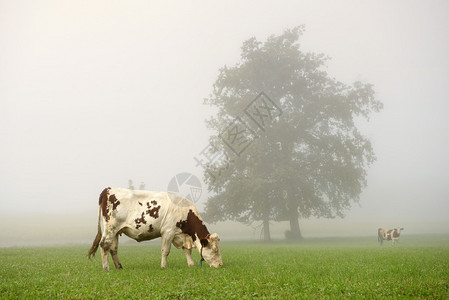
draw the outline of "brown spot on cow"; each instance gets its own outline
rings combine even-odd
[[[153,224],[150,224],[148,232],[150,232],[150,233],[154,231],[154,229],[152,225]]]
[[[146,203],[148,210],[146,211],[146,215],[147,214],[155,219],[157,219],[159,216],[159,211],[161,207],[160,205],[156,207],[157,203],[154,199],[153,201],[152,199],[151,204],[155,206],[151,206],[149,202]]]
[[[138,201],[138,203],[141,207],[142,206],[144,205],[142,203]]]
[[[181,220],[176,223],[176,227],[181,228],[182,232],[191,236],[192,240],[195,241],[197,235],[202,245],[205,246],[208,244],[207,238],[210,234],[203,222],[199,218],[190,208],[186,220]]]
[[[105,188],[101,193],[99,199],[99,205],[101,205],[102,212],[103,216],[105,216],[107,222],[109,219],[107,207],[107,202],[109,194],[110,189],[112,189],[109,187],[107,188]]]
[[[397,229],[396,228],[393,232],[393,235],[391,235],[395,238],[399,237],[400,234],[399,233]]]
[[[136,229],[140,229],[138,228],[142,226],[141,224],[145,224],[147,223],[145,219],[144,213],[142,213],[141,218],[139,218],[135,219],[136,227]]]
[[[102,213],[105,218],[106,222],[110,220],[110,213],[108,203],[109,201],[112,205],[112,211],[117,209],[117,208],[120,204],[120,202],[116,197],[113,193],[113,195],[109,195],[111,188],[109,187],[103,190],[100,195],[99,200],[99,204],[101,207]]]
[[[120,202],[116,197],[114,194],[109,197],[109,201],[111,202],[112,206],[112,210],[116,210],[117,206],[121,203]]]

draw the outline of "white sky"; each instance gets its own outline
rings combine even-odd
[[[166,190],[171,178],[180,172],[190,172],[202,178],[202,172],[193,159],[207,145],[209,134],[203,121],[214,112],[202,103],[211,91],[220,67],[238,63],[242,42],[255,35],[261,42],[272,34],[280,34],[286,29],[305,24],[306,30],[301,42],[302,50],[323,53],[331,57],[328,70],[331,75],[348,84],[360,80],[374,84],[378,99],[384,103],[384,110],[362,128],[373,142],[378,159],[369,172],[369,186],[362,195],[360,205],[348,212],[347,225],[361,221],[378,226],[427,227],[431,230],[449,227],[449,157],[449,100],[449,1],[116,1],[0,1],[0,215],[19,218],[23,213],[60,214],[82,213],[93,215],[92,228],[96,229],[97,198],[105,186],[126,186],[131,178],[137,187],[142,180],[150,190]],[[202,201],[207,199],[204,191]]]

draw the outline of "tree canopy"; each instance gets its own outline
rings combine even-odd
[[[265,239],[270,240],[269,221],[289,220],[291,228],[289,236],[295,238],[301,237],[298,218],[307,218],[312,216],[329,218],[342,217],[352,204],[358,202],[362,190],[366,185],[367,168],[373,163],[375,157],[370,141],[358,131],[356,121],[362,119],[368,120],[370,115],[381,110],[383,104],[375,99],[373,85],[366,83],[356,82],[349,86],[329,76],[326,71],[327,55],[302,52],[299,42],[305,27],[300,26],[276,36],[271,36],[263,43],[252,37],[244,42],[241,51],[241,61],[234,66],[221,68],[211,94],[204,103],[218,108],[218,113],[205,122],[217,133],[210,138],[209,155],[216,155],[205,167],[205,179],[212,194],[205,206],[206,218],[211,221],[234,220],[247,223],[262,221]]]

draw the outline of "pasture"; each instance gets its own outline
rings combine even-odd
[[[201,269],[198,265],[199,256],[195,249],[193,256],[197,265],[191,268],[187,266],[184,253],[173,247],[168,260],[168,269],[160,269],[160,251],[159,242],[123,244],[119,246],[119,254],[124,270],[102,271],[99,251],[95,259],[87,260],[86,253],[91,245],[77,246],[13,248],[0,248],[0,299],[28,298],[99,299],[111,298],[186,299],[212,299],[273,298],[283,299],[306,298],[432,298],[447,299],[449,295],[449,235],[441,235],[428,237],[403,235],[398,246],[385,243],[383,247],[377,245],[377,237],[308,239],[301,243],[274,242],[270,244],[258,242],[222,242],[222,252],[224,267],[217,269],[209,268],[205,262]]]

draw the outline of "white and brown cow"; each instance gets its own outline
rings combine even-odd
[[[379,228],[378,231],[378,241],[380,244],[381,245],[383,244],[383,240],[392,240],[392,244],[398,243],[401,231],[402,230],[404,230],[404,228],[398,227],[398,228],[386,230],[382,228]]]
[[[162,241],[161,248],[162,255],[161,268],[167,268],[167,259],[172,243],[175,247],[184,249],[189,267],[194,265],[191,253],[192,248],[196,248],[203,259],[212,267],[222,266],[222,261],[219,243],[220,239],[216,233],[210,234],[198,213],[193,203],[180,196],[163,192],[156,192],[133,190],[118,188],[105,188],[99,198],[98,231],[92,246],[87,254],[89,258],[95,254],[100,245],[103,269],[109,270],[108,253],[110,253],[116,268],[122,268],[117,255],[118,247],[118,236],[123,233],[129,237],[139,242],[161,237]],[[104,232],[101,232],[101,215],[103,219]]]

